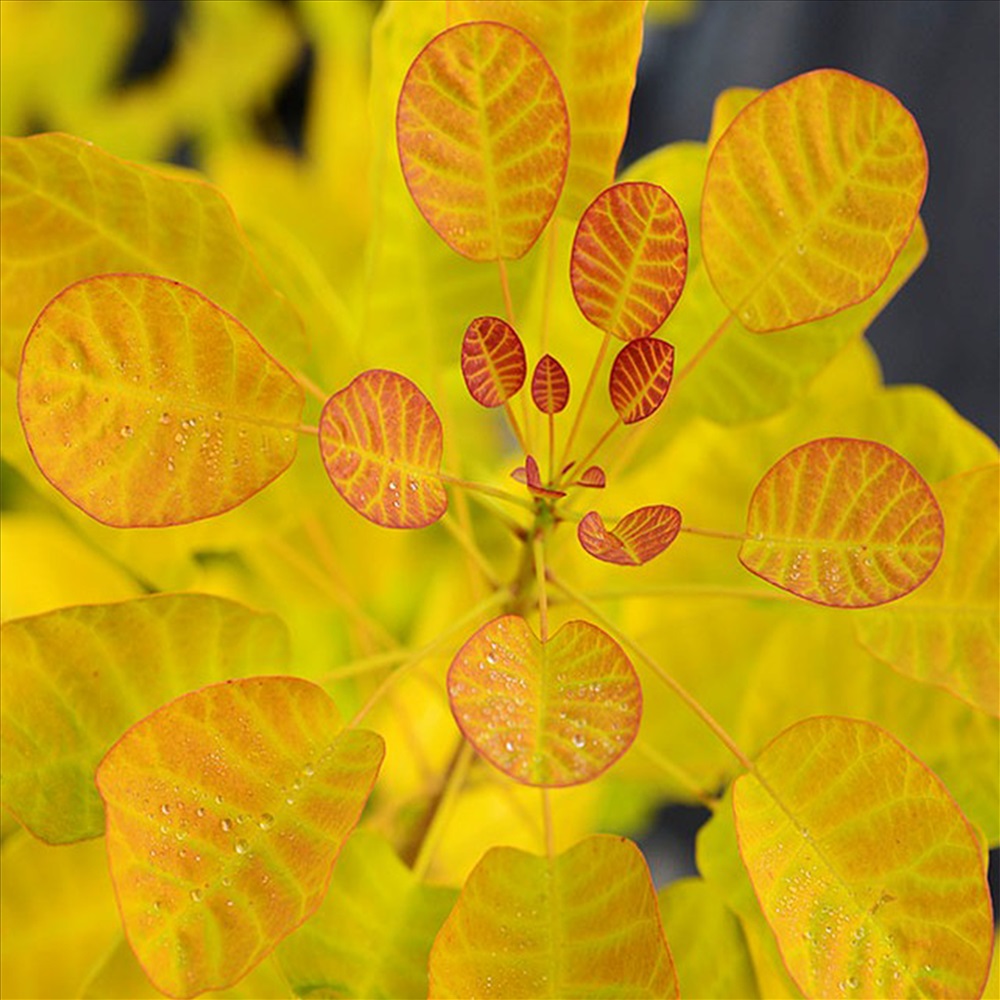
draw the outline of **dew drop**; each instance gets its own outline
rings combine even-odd
[[[804,255],[806,251],[806,248],[804,244],[801,243],[797,245],[796,252],[800,255]]]
[[[229,832],[232,828],[232,822],[229,818],[225,818],[220,821],[220,826],[223,832]]]
[[[274,825],[274,817],[268,813],[263,813],[258,823],[261,830],[268,830]]]
[[[161,813],[164,815],[169,815],[170,811],[170,807],[169,804],[165,803],[161,805]]]
[[[203,897],[203,893],[201,889],[195,888],[190,891],[190,897],[192,901],[196,903],[201,901]]]
[[[242,839],[240,839],[235,842],[235,846],[234,848],[236,853],[242,855],[247,853],[249,849],[249,845],[247,841]]]
[[[120,430],[120,435],[124,438],[130,438],[133,436],[134,432],[133,428],[128,425],[123,425]]]
[[[224,798],[221,794],[217,794],[214,799],[215,803],[220,805],[224,802]]]
[[[302,770],[303,774],[308,777],[312,777],[315,773],[315,769],[312,763],[307,763]]]
[[[221,884],[225,887],[229,887],[231,884],[231,878],[228,876],[224,876],[221,880]]]
[[[578,748],[583,748],[586,744],[586,740],[582,733],[577,732],[573,735],[572,740],[573,745]]]
[[[226,905],[227,907],[231,907],[234,905],[234,901],[231,899],[227,899],[226,901]]]
[[[198,818],[205,816],[205,809],[199,806],[196,810],[195,813]]]
[[[509,754],[514,751],[514,745],[512,741],[508,740],[505,744],[505,748]]]

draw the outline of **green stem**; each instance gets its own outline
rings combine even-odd
[[[433,806],[433,812],[412,867],[413,874],[419,882],[425,879],[448,822],[453,814],[455,805],[466,779],[473,756],[472,746],[462,738],[449,767],[442,790]]]
[[[581,423],[586,408],[611,340],[611,334],[606,333],[603,339],[578,408],[559,464],[561,468],[565,465]]]

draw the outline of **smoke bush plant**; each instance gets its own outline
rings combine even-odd
[[[884,387],[862,332],[922,260],[926,152],[915,121],[886,90],[833,69],[804,74],[769,91],[721,94],[707,142],[666,145],[614,180],[642,34],[643,3],[387,3],[374,25],[369,130],[362,133],[359,56],[337,51],[335,79],[347,95],[322,171],[269,158],[251,146],[214,162],[241,202],[242,229],[218,188],[174,169],[142,166],[63,133],[3,139],[3,459],[21,475],[22,510],[4,511],[4,543],[28,605],[3,624],[4,995],[191,996],[214,989],[236,996],[981,996],[994,943],[984,853],[997,831],[997,476],[995,447],[927,389]],[[714,813],[698,839],[699,877],[656,891],[630,834],[665,801],[702,802]],[[42,936],[65,943],[66,963],[39,968]],[[337,3],[323,15],[349,36],[358,10]],[[55,560],[50,579],[29,568]]]

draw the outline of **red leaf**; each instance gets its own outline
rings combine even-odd
[[[612,365],[609,382],[609,392],[613,406],[625,424],[638,423],[653,414],[664,401],[672,381],[674,358],[674,347],[667,342],[651,337],[630,341],[619,353]]]
[[[546,354],[539,361],[533,374],[531,386],[532,399],[539,410],[547,414],[554,414],[562,411],[568,403],[570,388],[568,375],[562,365],[550,355]]]
[[[521,340],[515,330],[505,320],[484,315],[473,320],[466,329],[462,344],[461,365],[463,376],[470,395],[483,406],[489,408],[500,406],[519,391],[525,381],[527,369],[525,353]]]
[[[528,454],[525,466],[516,468],[511,474],[513,479],[518,482],[526,485],[532,494],[552,498],[558,498],[566,495],[565,491],[548,488],[542,484],[539,468],[536,459]]]
[[[575,485],[584,487],[600,489],[606,487],[606,477],[603,469],[598,466],[591,466],[587,468],[576,482]]]
[[[620,565],[640,565],[652,559],[666,549],[677,538],[681,525],[681,515],[677,509],[664,505],[653,505],[639,508],[625,515],[612,530],[608,531],[599,513],[594,510],[583,517],[578,526],[578,537],[583,548],[594,557],[604,561]]]

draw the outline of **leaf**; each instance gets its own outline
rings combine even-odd
[[[782,732],[758,757],[753,771],[736,779],[732,804],[742,856],[789,973],[807,996],[979,996],[987,976],[992,945],[992,917],[983,856],[975,833],[937,777],[889,734],[875,725],[841,717],[810,718]]]
[[[433,38],[413,62],[404,82],[397,109],[396,128],[401,167],[410,192],[422,215],[448,245],[467,258],[480,261],[522,257],[534,244],[556,207],[565,177],[569,145],[569,126],[565,102],[559,83],[543,56],[521,32],[494,22],[478,22],[452,27]]]
[[[48,481],[74,504],[101,523],[116,527],[160,527],[212,517],[238,506],[281,474],[295,458],[304,394],[297,382],[262,349],[242,324],[192,288],[167,279],[145,275],[108,274],[84,279],[63,290],[42,310],[25,344],[19,380],[18,403],[23,429],[35,460]]]
[[[764,475],[750,499],[746,535],[738,557],[750,572],[809,601],[838,607],[868,607],[894,600],[917,588],[933,571],[942,552],[944,529],[940,508],[930,488],[906,460],[881,443],[845,438],[827,438],[807,443],[789,452]]]
[[[490,763],[517,781],[534,786],[555,787],[582,783],[597,777],[627,751],[636,735],[641,717],[642,692],[632,664],[616,642],[598,627],[582,620],[566,623],[544,643],[538,640],[523,617],[507,614],[482,626],[455,655],[448,673],[447,684],[453,714],[464,735]]]
[[[531,395],[536,406],[542,413],[553,414],[561,412],[567,405],[570,393],[570,385],[568,376],[562,365],[552,355],[546,354],[539,361],[533,373],[531,385]]]
[[[428,984],[427,961],[434,937],[458,898],[457,889],[422,884],[382,838],[363,828],[353,832],[339,856],[325,900],[310,920],[279,945],[277,953],[284,972],[297,996],[320,996],[323,990],[341,996],[377,998],[426,997]]]
[[[107,749],[127,728],[165,702],[195,687],[227,678],[286,668],[290,658],[288,631],[278,617],[254,612],[236,602],[200,594],[155,595],[119,603],[64,608],[34,617],[9,621],[0,626],[4,666],[0,674],[0,715],[2,719],[2,786],[4,803],[34,835],[49,843],[60,844],[100,835],[104,829],[104,809],[93,783],[95,769]]]
[[[511,475],[514,480],[527,486],[530,492],[536,496],[555,499],[566,495],[566,491],[545,486],[542,482],[537,460],[531,455],[526,455],[526,466],[516,468]]]
[[[429,400],[411,380],[388,370],[374,370],[361,373],[344,389],[330,397],[322,412],[319,437],[321,456],[330,479],[341,496],[353,509],[374,523],[391,528],[419,528],[436,522],[447,510],[447,496],[438,474],[443,446],[442,424]]]
[[[463,338],[461,357],[462,374],[470,395],[483,406],[489,408],[500,406],[518,392],[525,381],[527,369],[524,347],[515,330],[503,320],[495,317],[483,316],[473,320],[467,328]]]
[[[596,488],[600,489],[606,487],[606,477],[603,469],[598,466],[589,466],[581,475],[574,485],[590,488]]]
[[[648,562],[670,546],[680,532],[682,516],[677,509],[664,505],[652,505],[639,508],[625,515],[609,532],[600,514],[593,510],[582,518],[578,525],[578,538],[583,549],[597,559],[614,564],[636,566]]]
[[[655,895],[646,863],[636,846],[622,837],[591,836],[554,858],[538,857],[506,846],[489,850],[469,877],[455,907],[437,937],[430,958],[430,998],[492,997],[501,998],[553,998],[604,997],[655,998],[679,996],[673,961],[660,924]]]
[[[143,969],[161,990],[175,996],[192,996],[207,989],[228,987],[240,979],[321,904],[339,848],[357,822],[378,773],[385,747],[379,735],[362,730],[343,729],[333,701],[316,685],[293,677],[259,677],[202,688],[166,705],[131,728],[108,753],[97,770],[97,784],[106,806],[109,864],[126,933]]]
[[[742,111],[716,143],[709,162],[702,205],[701,233],[704,258],[713,284],[727,307],[755,332],[779,330],[826,316],[866,299],[882,284],[913,229],[927,183],[927,155],[921,134],[911,115],[890,92],[844,72],[824,69],[800,75],[760,96]]]
[[[905,597],[890,610],[869,611],[854,620],[859,640],[875,655],[906,676],[943,687],[970,704],[994,716],[1000,714],[997,664],[1000,659],[1000,623],[996,614],[1000,595],[1000,540],[997,533],[1000,520],[1000,486],[996,464],[953,477],[934,488],[948,528],[942,559],[930,580],[919,592]]]
[[[652,415],[663,403],[671,384],[674,362],[674,347],[666,342],[652,337],[646,337],[629,342],[623,347],[612,364],[609,382],[609,392],[612,404],[624,424],[637,423]]]
[[[306,354],[301,322],[285,300],[270,287],[228,203],[217,189],[203,181],[130,163],[70,135],[51,134],[0,140],[0,205],[5,223],[0,281],[2,364],[7,373],[16,374],[25,336],[44,305],[69,284],[97,273],[140,272],[161,275],[194,287],[244,324],[267,349],[287,363],[297,363]],[[212,252],[218,245],[228,247],[227,253]]]
[[[573,293],[581,312],[593,325],[625,341],[648,336],[659,328],[675,306],[683,289],[687,266],[688,237],[683,217],[675,201],[660,186],[644,182],[619,183],[603,191],[584,212],[576,229],[571,254],[570,274]]]

